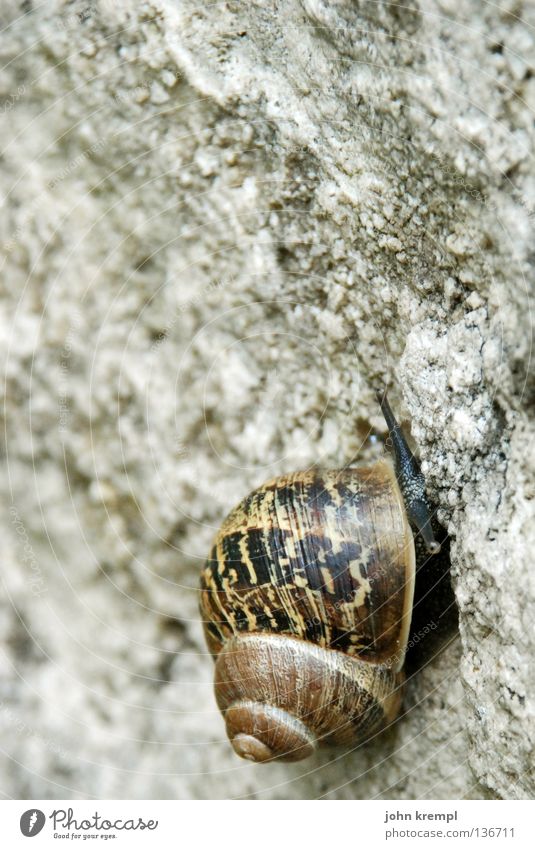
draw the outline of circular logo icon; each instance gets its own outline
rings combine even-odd
[[[20,819],[20,829],[23,835],[28,837],[32,837],[38,834],[44,826],[46,819],[45,815],[40,809],[29,809],[23,813]]]

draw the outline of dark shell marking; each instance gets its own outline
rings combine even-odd
[[[392,467],[389,462],[381,462],[370,468],[302,472],[275,478],[249,495],[232,511],[219,532],[201,577],[201,611],[210,648],[216,654],[234,634],[269,632],[293,635],[320,646],[338,649],[348,655],[379,663],[394,658],[397,669],[402,665],[412,609],[414,574],[414,543]]]

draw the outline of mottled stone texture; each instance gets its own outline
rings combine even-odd
[[[535,792],[535,670],[534,373],[531,358],[534,219],[535,8],[532,3],[437,0],[401,4],[322,0],[204,4],[187,0],[22,3],[4,0],[0,14],[2,164],[0,243],[6,468],[2,525],[4,581],[0,723],[4,751],[1,790],[12,797],[315,798],[526,798]],[[212,694],[212,664],[204,648],[197,609],[197,574],[219,521],[240,497],[271,475],[317,463],[332,466],[379,454],[383,426],[372,389],[385,379],[392,383],[391,399],[418,443],[432,493],[452,536],[454,579],[461,615],[461,637],[409,687],[406,715],[381,740],[352,752],[329,751],[301,764],[253,766],[232,755]]]

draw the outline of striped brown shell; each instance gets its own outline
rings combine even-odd
[[[382,461],[369,468],[300,472],[275,478],[254,491],[231,512],[218,533],[201,578],[201,611],[208,645],[215,656],[234,635],[270,633],[293,636],[323,648],[329,648],[374,664],[388,663],[398,671],[402,667],[412,611],[415,563],[413,537],[406,517],[403,500],[390,462]]]

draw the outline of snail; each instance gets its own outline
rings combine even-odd
[[[332,470],[312,469],[276,477],[251,493],[231,512],[219,530],[201,576],[200,609],[208,647],[215,660],[215,693],[234,752],[252,761],[299,760],[311,755],[319,744],[354,745],[367,740],[395,721],[401,710],[406,672],[422,666],[424,656],[418,635],[430,633],[433,653],[456,626],[456,609],[449,577],[449,542],[426,497],[424,477],[384,394],[377,394],[394,452],[394,463],[387,457],[366,468],[358,466]]]

